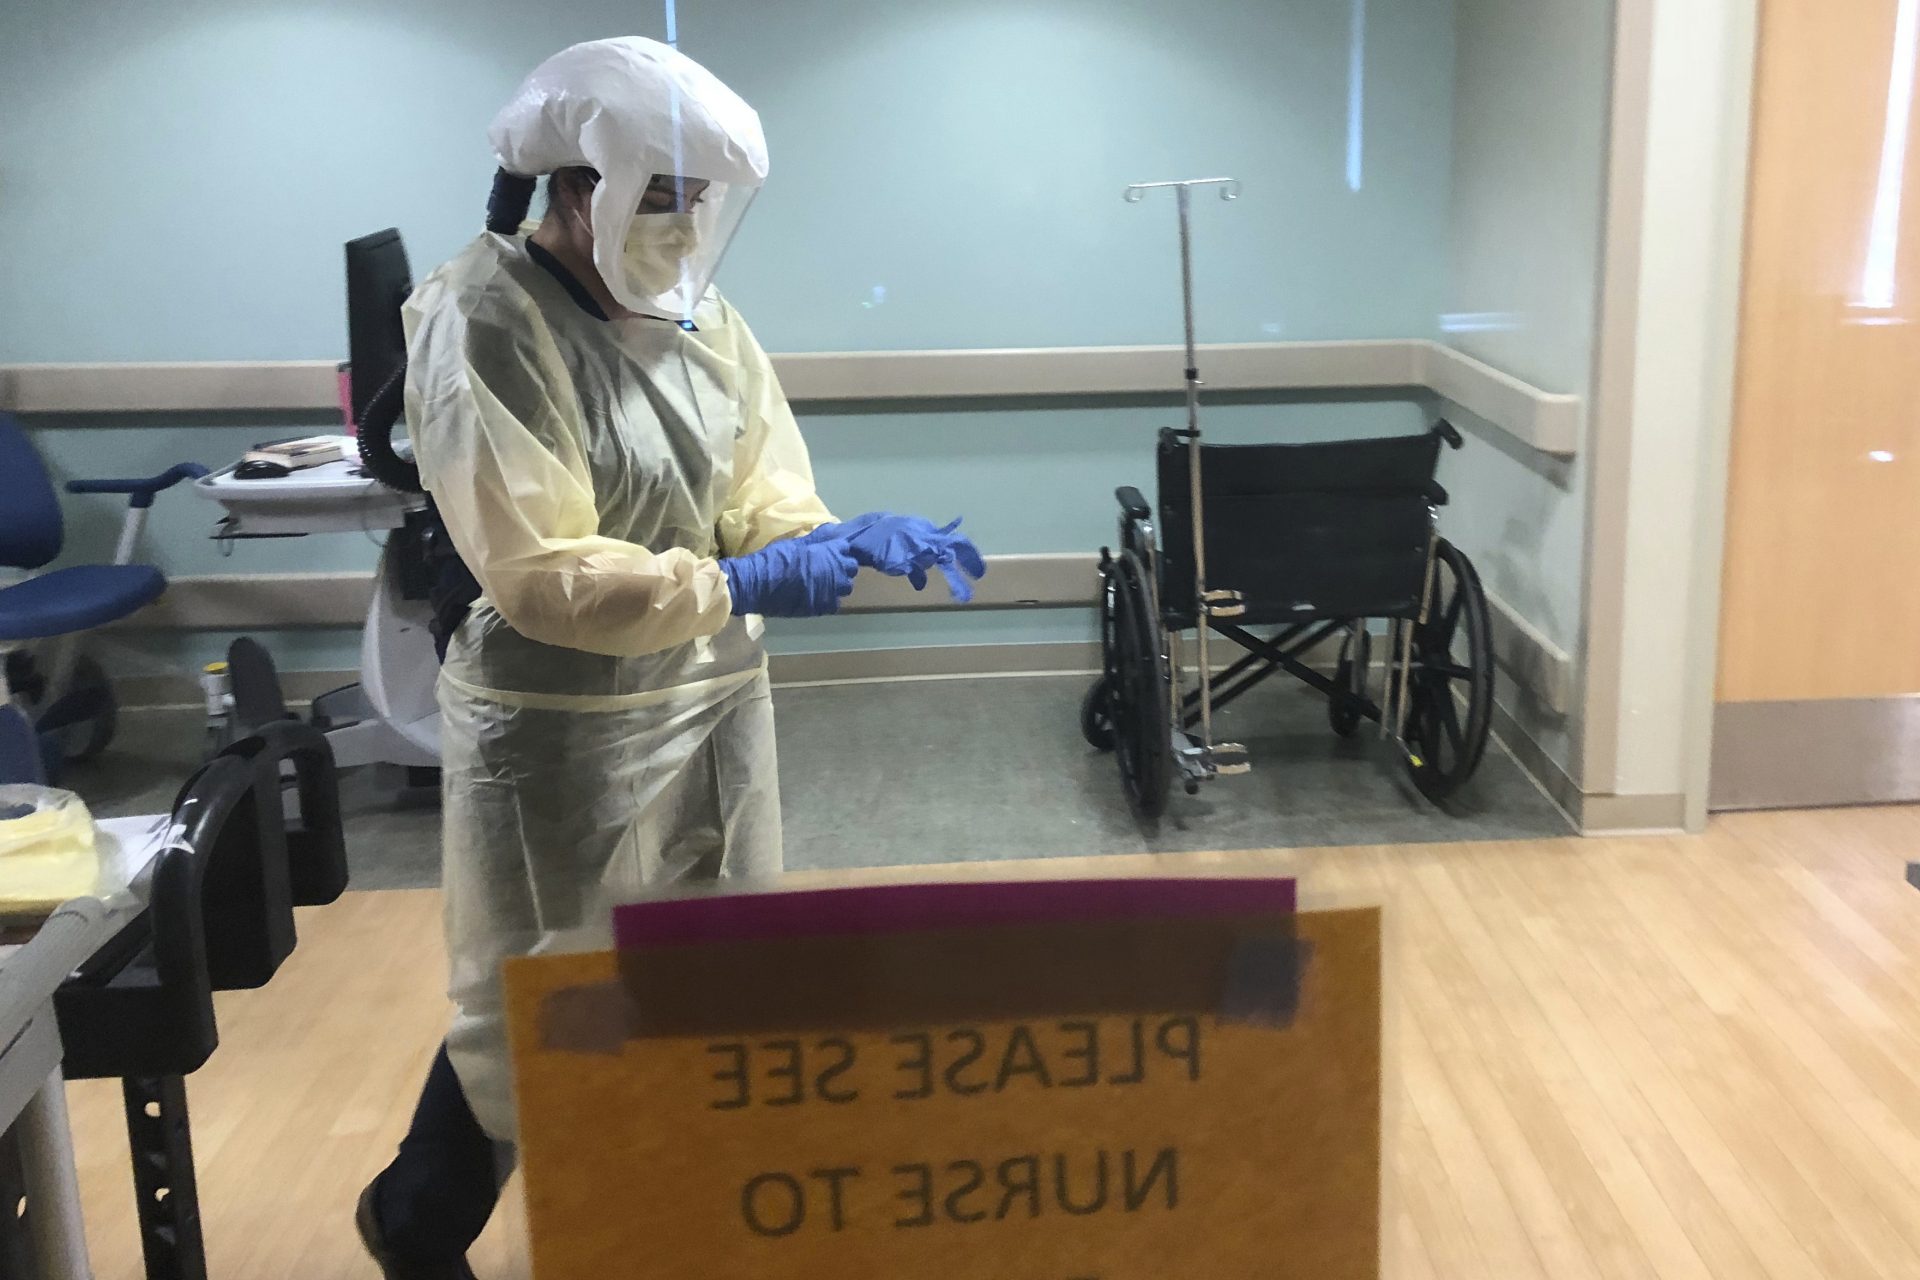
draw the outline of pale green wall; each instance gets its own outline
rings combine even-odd
[[[993,554],[1092,549],[1113,538],[1115,488],[1126,483],[1151,487],[1155,433],[1180,421],[1181,409],[1169,401],[993,410],[956,405],[909,413],[888,410],[821,412],[802,417],[822,491],[842,515],[886,507],[963,517],[981,546]],[[1093,619],[1077,610],[865,616],[770,623],[770,647],[777,653],[955,644],[1039,643],[1094,638]],[[341,571],[369,567],[378,550],[371,535],[342,534],[221,544],[210,538],[217,510],[182,487],[164,496],[154,507],[145,547],[176,574]],[[1223,443],[1388,434],[1419,429],[1424,411],[1408,403],[1249,404],[1238,398],[1208,410],[1208,436]],[[93,474],[158,472],[179,459],[182,433],[160,428],[129,428],[90,418],[31,433],[58,480]],[[115,646],[116,665],[133,675],[192,670],[223,650],[229,636],[145,633]],[[281,633],[268,641],[286,670],[351,668],[357,664],[357,633]],[[66,498],[71,530],[67,561],[109,556],[123,506],[111,497]],[[254,440],[312,425],[306,419],[194,428],[192,436],[229,455]]]
[[[1361,189],[1348,186],[1352,0],[1060,0],[902,5],[883,0],[692,0],[679,6],[681,42],[759,106],[769,130],[775,172],[722,278],[772,350],[1115,344],[1178,339],[1171,205],[1127,206],[1118,196],[1129,181],[1228,172],[1247,183],[1243,202],[1203,208],[1199,278],[1206,341],[1430,335],[1446,293],[1453,0],[1366,0]],[[255,0],[93,0],[89,4],[0,6],[0,85],[31,110],[0,111],[0,223],[26,251],[0,255],[0,362],[336,358],[344,346],[340,243],[389,223],[404,229],[421,275],[477,229],[491,169],[484,127],[513,84],[540,58],[572,40],[625,32],[662,34],[662,9],[596,0],[552,4],[339,2],[322,7]],[[1152,429],[1176,419],[1170,404],[808,414],[822,487],[835,505],[962,513],[991,552],[1087,551],[1110,535],[1112,487],[1149,478]],[[30,423],[58,470],[73,475],[156,469],[184,456],[217,464],[251,441],[317,426],[317,420],[40,419]],[[227,560],[206,540],[213,512],[181,494],[157,508],[150,547],[170,573],[312,571],[370,566],[374,548],[350,536],[242,545]],[[1052,639],[1090,634],[1086,619],[1007,613],[952,622],[923,617],[845,619],[775,632],[779,648]],[[1418,419],[1406,406],[1226,408],[1208,422],[1227,436],[1405,429]],[[95,499],[72,506],[78,552],[109,546],[118,508]],[[287,642],[288,664],[352,665],[351,635]],[[151,638],[141,649],[157,664],[189,660],[215,640]]]
[[[1104,344],[1174,339],[1178,332],[1170,208],[1127,208],[1118,197],[1128,181],[1228,172],[1247,182],[1247,203],[1208,211],[1199,268],[1209,340],[1426,334],[1444,294],[1452,0],[1368,0],[1364,187],[1347,187],[1351,0],[961,0],[912,6],[887,0],[684,0],[681,41],[761,109],[775,172],[723,276],[772,350]],[[492,114],[531,65],[575,38],[663,30],[657,5],[584,0],[529,6],[497,0],[338,0],[325,6],[258,0],[91,0],[84,4],[13,4],[0,9],[0,79],[14,108],[0,114],[0,207],[12,240],[33,248],[0,260],[0,348],[10,360],[286,359],[333,356],[343,348],[340,243],[390,223],[406,232],[419,271],[448,257],[479,228],[492,169],[484,134]]]
[[[1613,29],[1613,0],[1458,0],[1446,341],[1548,391],[1592,396],[1604,221]],[[1587,479],[1581,458],[1567,465],[1524,450],[1504,448],[1494,433],[1482,435],[1447,471],[1455,503],[1447,521],[1449,534],[1468,549],[1489,588],[1576,658],[1582,646]],[[1512,708],[1563,766],[1574,767],[1573,724],[1525,699],[1512,699]]]

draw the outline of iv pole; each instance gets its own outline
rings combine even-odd
[[[1152,190],[1171,189],[1177,194],[1185,338],[1185,373],[1193,554],[1195,566],[1201,723],[1201,765],[1206,774],[1246,772],[1246,764],[1222,767],[1214,763],[1215,747],[1212,740],[1211,673],[1208,640],[1210,618],[1237,616],[1245,611],[1238,592],[1214,592],[1208,589],[1202,488],[1199,415],[1201,381],[1198,368],[1193,280],[1191,214],[1193,192],[1197,188],[1216,188],[1223,202],[1239,199],[1242,184],[1231,177],[1133,184],[1123,193],[1127,203],[1141,203]],[[1176,732],[1181,724],[1177,679],[1173,710]],[[1223,754],[1244,754],[1244,748],[1223,743],[1217,750]]]

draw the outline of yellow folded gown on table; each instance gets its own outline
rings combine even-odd
[[[42,918],[67,900],[96,894],[101,870],[92,817],[84,802],[72,792],[31,785],[0,786],[0,919]]]

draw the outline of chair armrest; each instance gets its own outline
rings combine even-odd
[[[1116,497],[1122,509],[1123,514],[1127,519],[1143,520],[1151,518],[1151,509],[1138,487],[1126,486],[1116,490]]]
[[[74,494],[111,494],[130,495],[130,506],[137,509],[150,507],[156,494],[184,480],[198,478],[208,474],[208,468],[196,463],[182,462],[160,474],[142,479],[134,478],[94,479],[68,481],[66,488],[68,492]]]

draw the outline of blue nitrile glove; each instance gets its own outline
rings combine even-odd
[[[814,543],[845,541],[866,530],[879,521],[889,518],[888,513],[874,512],[856,517],[850,521],[829,523],[818,526],[800,539],[805,542]]]
[[[984,558],[971,539],[956,532],[961,521],[958,517],[948,525],[936,531],[936,536],[944,542],[943,550],[933,563],[942,573],[955,600],[963,604],[969,603],[974,596],[970,580],[982,579],[988,570]],[[924,567],[908,571],[907,577],[916,591],[924,589],[928,580]]]
[[[824,525],[806,536],[808,541],[844,540],[862,565],[893,576],[906,576],[917,591],[926,588],[928,568],[940,568],[956,600],[965,604],[973,598],[970,580],[985,576],[985,561],[971,540],[958,532],[959,518],[940,528],[924,518],[876,511],[843,523]]]
[[[781,540],[748,555],[721,559],[718,563],[727,576],[732,597],[732,611],[735,615],[758,614],[773,617],[813,617],[836,613],[840,600],[851,593],[859,562],[842,539],[816,542],[804,539]]]

